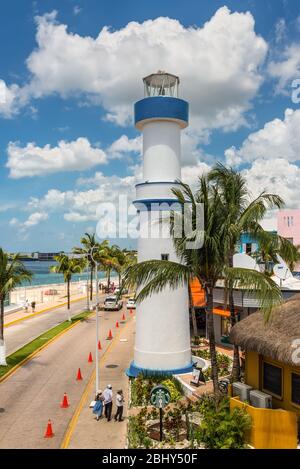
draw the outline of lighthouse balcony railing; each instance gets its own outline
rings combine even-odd
[[[168,199],[174,199],[174,202],[176,202],[176,196],[172,193],[172,188],[178,187],[178,182],[174,181],[167,181],[163,182],[159,181],[150,181],[142,183],[136,185],[136,199],[141,200],[159,199],[163,200]]]

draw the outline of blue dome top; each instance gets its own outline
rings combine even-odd
[[[150,120],[168,120],[177,121],[182,128],[188,127],[188,115],[189,107],[188,102],[179,98],[163,96],[156,96],[154,97],[147,97],[136,102],[134,106],[135,125],[138,129],[142,130],[144,124]]]

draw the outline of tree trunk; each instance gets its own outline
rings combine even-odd
[[[93,271],[94,269],[92,265],[91,264],[90,279],[90,301],[92,301],[93,297]]]
[[[121,275],[120,271],[118,275],[119,279],[119,288],[121,288]]]
[[[68,280],[67,283],[67,301],[68,317],[68,321],[71,321],[70,310],[70,280]]]
[[[110,288],[110,278],[111,270],[109,267],[108,272],[107,283],[108,291]]]
[[[210,354],[211,364],[211,375],[213,383],[214,393],[218,395],[220,393],[219,388],[218,381],[218,375],[217,356],[215,338],[214,324],[213,313],[213,289],[209,286],[206,290],[206,294],[207,304],[206,308],[207,316],[207,327],[209,343]]]
[[[239,346],[235,345],[234,344],[233,359],[233,364],[231,376],[233,382],[239,381],[240,377],[240,361]],[[229,285],[228,299],[229,298],[230,321],[231,329],[236,323],[236,316],[235,311],[233,291],[233,286],[231,282]],[[229,267],[233,267],[233,251],[229,253],[229,257],[228,261]]]
[[[0,316],[0,365],[3,366],[7,366],[6,357],[6,348],[4,338],[4,306],[5,296],[1,294],[0,299],[0,311],[1,309]]]
[[[197,325],[195,309],[194,307],[192,295],[190,285],[188,285],[189,302],[191,311],[192,324],[193,328],[193,333],[194,337],[197,337],[198,335],[198,329]]]

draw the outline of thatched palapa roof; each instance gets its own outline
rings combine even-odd
[[[292,356],[296,350],[294,341],[298,339],[297,347],[299,347],[300,331],[300,294],[296,294],[273,310],[270,320],[266,324],[261,312],[257,312],[252,314],[235,325],[232,329],[230,335],[230,339],[233,344],[238,345],[246,351],[254,351],[260,354],[290,365],[299,365],[293,361]]]

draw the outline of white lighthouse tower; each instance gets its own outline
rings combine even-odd
[[[135,205],[139,213],[140,225],[140,233],[138,243],[138,262],[154,259],[158,259],[174,261],[178,261],[174,248],[172,238],[159,221],[176,202],[176,198],[171,190],[177,183],[181,176],[181,164],[180,160],[181,146],[181,130],[188,126],[188,102],[178,98],[179,77],[161,71],[143,78],[145,97],[139,101],[135,103],[135,125],[143,134],[143,182],[136,185],[136,196]],[[134,358],[128,371],[129,376],[137,376],[139,372],[152,373],[182,373],[190,371],[192,367],[190,341],[188,291],[183,286],[175,290],[167,288],[157,294],[153,294],[138,305],[136,317],[136,332]]]

